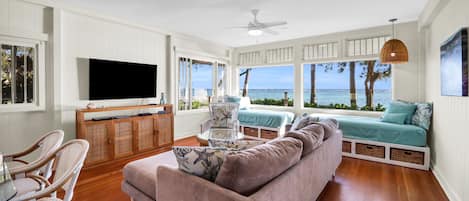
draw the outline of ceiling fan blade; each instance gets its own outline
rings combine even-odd
[[[232,29],[247,29],[250,27],[248,26],[229,26],[231,27],[227,27],[225,28]]]
[[[272,30],[267,28],[265,28],[261,30],[272,35],[278,35],[278,32]]]
[[[270,27],[277,26],[285,25],[288,23],[285,21],[281,21],[277,22],[270,22],[260,23],[266,27]]]

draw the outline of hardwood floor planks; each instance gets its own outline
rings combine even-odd
[[[431,172],[412,169],[396,166],[344,157],[342,163],[337,171],[335,179],[329,182],[318,200],[321,201],[427,201],[447,201],[446,196]],[[129,161],[122,161],[115,164],[110,164],[100,168],[98,170],[94,169],[83,170],[75,189],[74,201],[129,201],[130,199],[126,194],[121,191],[121,183],[123,178],[121,169]],[[197,146],[198,143],[195,137],[188,138],[176,141],[174,145],[185,146]],[[143,158],[147,156],[145,154],[134,159]]]

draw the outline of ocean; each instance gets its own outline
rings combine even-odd
[[[319,105],[339,104],[343,104],[350,105],[350,94],[348,89],[318,89],[316,92],[317,101]],[[262,99],[266,98],[273,99],[283,99],[285,90],[288,93],[289,100],[293,99],[294,94],[292,89],[249,89],[248,93],[251,100]],[[392,101],[391,90],[387,89],[375,89],[374,92],[375,92],[373,101],[375,106],[379,103],[385,106]],[[366,102],[365,89],[357,89],[357,103],[359,107],[365,106]],[[304,91],[304,102],[310,102],[310,90],[306,89]]]

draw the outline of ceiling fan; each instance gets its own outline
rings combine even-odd
[[[246,29],[248,30],[248,34],[252,36],[257,36],[261,35],[265,32],[273,35],[277,35],[279,33],[277,32],[272,30],[271,27],[286,25],[287,23],[286,21],[268,22],[262,22],[258,21],[257,16],[259,12],[259,9],[255,9],[251,10],[251,14],[252,13],[254,17],[253,21],[249,22],[247,26],[241,26],[231,27],[234,28],[241,28]]]

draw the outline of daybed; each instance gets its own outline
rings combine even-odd
[[[240,123],[241,131],[246,135],[262,138],[272,139],[281,136],[285,135],[285,126],[291,122],[294,117],[294,113],[290,112],[280,111],[262,110],[256,109],[246,109],[244,110],[240,110],[238,115],[238,119]]]
[[[130,196],[135,201],[248,201],[295,201],[316,200],[325,186],[334,174],[341,161],[341,148],[342,134],[340,130],[335,130],[330,137],[325,140],[321,145],[310,153],[302,157],[299,162],[292,166],[256,191],[247,195],[243,195],[196,176],[180,171],[173,152],[167,152],[151,157],[135,161],[128,164],[124,167],[124,180],[122,184],[122,190]]]
[[[225,102],[231,102],[238,103],[240,107],[238,118],[240,125],[240,131],[249,136],[261,138],[270,139],[276,138],[284,135],[286,130],[285,126],[293,121],[295,114],[291,112],[283,111],[277,111],[258,109],[254,109],[251,105],[249,97],[226,96],[224,99]]]
[[[316,116],[320,118],[335,118],[339,123],[339,127],[342,131],[344,135],[342,149],[344,157],[345,156],[380,162],[408,167],[425,170],[429,170],[430,151],[427,145],[427,131],[420,127],[409,124],[397,124],[382,122],[380,118],[368,117],[321,114],[315,114],[311,116]]]

